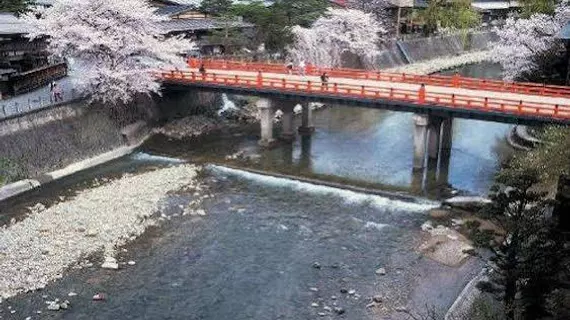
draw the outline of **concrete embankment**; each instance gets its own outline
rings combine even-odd
[[[491,44],[497,39],[496,34],[492,32],[478,32],[465,35],[458,34],[406,40],[389,41],[381,45],[382,52],[375,65],[382,69],[387,69],[400,67],[411,64],[428,61],[441,58],[459,56],[471,52],[485,51],[489,49]]]
[[[149,136],[152,123],[183,115],[204,112],[205,108],[216,108],[217,94],[196,92],[172,94],[168,98],[157,101],[150,99],[136,99],[133,105],[128,106],[130,114],[127,120],[114,109],[97,106],[88,106],[82,101],[75,101],[71,103],[33,111],[20,116],[0,121],[0,159],[6,159],[15,165],[17,172],[11,172],[0,167],[0,174],[7,178],[8,184],[0,188],[0,201],[17,195],[49,182],[127,155],[137,148]]]

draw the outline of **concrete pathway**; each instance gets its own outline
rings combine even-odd
[[[51,96],[49,85],[45,86],[30,92],[5,99],[0,101],[0,119],[28,112],[34,110],[48,107],[55,104]],[[64,102],[77,98],[78,95],[73,86],[73,78],[69,76],[56,81],[57,85],[61,86],[63,91],[63,96]]]

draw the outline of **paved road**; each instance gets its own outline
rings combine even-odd
[[[26,113],[32,110],[44,108],[54,104],[53,100],[50,93],[49,84],[43,87],[30,92],[6,99],[0,101],[0,119],[20,114]],[[68,101],[74,99],[77,95],[73,89],[72,77],[66,77],[56,81],[62,88],[64,101]]]

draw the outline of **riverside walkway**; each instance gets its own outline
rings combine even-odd
[[[255,63],[221,60],[203,60],[206,72],[201,74],[198,70],[199,61],[191,59],[187,70],[170,70],[159,72],[158,76],[166,83],[247,94],[280,98],[336,103],[419,113],[440,113],[458,117],[514,123],[539,123],[544,122],[570,124],[570,87],[469,78],[457,76],[428,76],[342,68],[338,69],[307,67],[303,75],[298,73],[288,74],[286,67],[279,64]],[[328,84],[322,84],[319,77],[325,71],[330,78]],[[425,92],[419,88],[421,84],[425,84]]]

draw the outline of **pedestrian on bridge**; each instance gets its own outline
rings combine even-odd
[[[204,64],[202,63],[199,68],[199,72],[203,74],[204,76],[206,72]]]
[[[305,76],[305,74],[306,64],[304,60],[301,60],[298,66],[299,70],[299,75],[304,76]]]
[[[286,65],[287,72],[288,74],[292,74],[293,72],[293,62],[288,62]]]
[[[322,89],[328,91],[328,81],[329,77],[327,73],[325,72],[323,72],[320,78],[321,78],[322,85]]]

